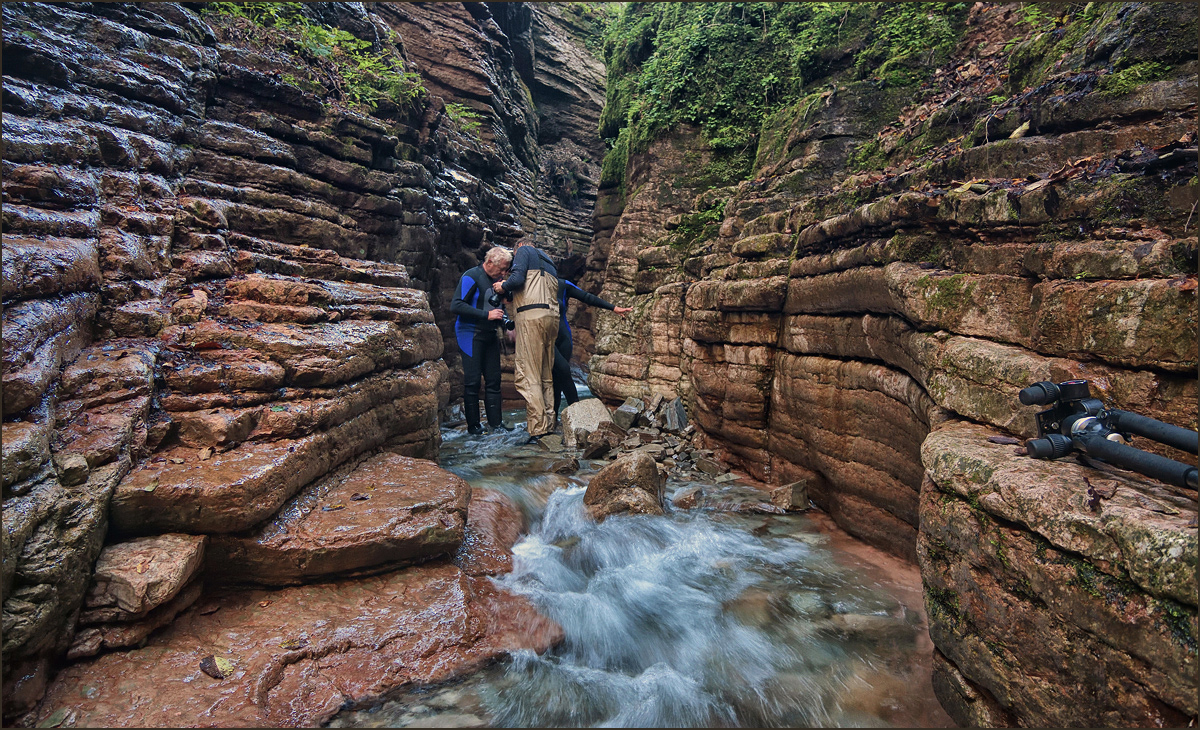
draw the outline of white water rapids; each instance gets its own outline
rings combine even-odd
[[[508,590],[527,596],[542,613],[562,625],[566,640],[542,656],[523,650],[494,666],[449,685],[415,689],[374,709],[340,714],[331,726],[490,727],[900,727],[952,725],[933,697],[929,676],[931,653],[915,569],[868,548],[847,552],[840,547],[854,542],[807,514],[767,515],[675,510],[662,517],[617,515],[597,524],[587,517],[581,502],[587,477],[606,462],[586,462],[576,478],[546,473],[553,457],[536,446],[518,446],[524,431],[470,438],[446,429],[441,463],[476,486],[496,489],[514,498],[529,517],[530,530],[514,547],[514,571],[495,581]],[[668,491],[693,484],[668,483]]]

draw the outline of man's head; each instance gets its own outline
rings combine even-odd
[[[494,280],[506,274],[511,267],[512,257],[512,252],[506,248],[497,246],[490,249],[486,254],[482,266],[486,274]]]

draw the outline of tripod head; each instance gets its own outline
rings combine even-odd
[[[1197,453],[1198,436],[1196,432],[1125,411],[1106,408],[1100,400],[1091,397],[1089,383],[1085,380],[1069,380],[1058,384],[1048,381],[1035,383],[1021,390],[1017,396],[1023,405],[1050,405],[1047,409],[1037,414],[1039,438],[1026,441],[1026,453],[1033,458],[1056,459],[1078,450],[1117,465],[1168,483],[1193,489],[1197,488],[1197,468],[1123,444],[1137,434],[1193,454]]]

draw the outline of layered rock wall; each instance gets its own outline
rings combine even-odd
[[[806,481],[811,498],[849,532],[921,565],[939,665],[934,684],[944,705],[962,725],[1183,724],[1198,712],[1193,693],[1196,652],[1196,492],[1162,486],[1115,469],[1035,462],[989,440],[1036,437],[1035,408],[1020,406],[1016,392],[1033,381],[1083,378],[1111,405],[1195,430],[1197,395],[1195,17],[1183,5],[1122,5],[1023,41],[1014,9],[980,3],[972,11],[959,55],[919,90],[836,77],[763,125],[754,178],[726,190],[696,186],[710,155],[698,132],[683,127],[629,160],[624,188],[601,190],[587,283],[609,300],[636,307],[628,320],[599,314],[590,364],[592,391],[611,400],[681,395],[713,448],[757,478],[774,483]],[[1016,77],[1067,33],[1083,39],[1036,83],[1023,88]],[[1141,62],[1169,70],[1148,82],[1120,85],[1103,77]],[[1139,438],[1138,447],[1195,464],[1195,456]],[[1011,38],[1016,47],[1005,87],[1002,47]],[[995,55],[971,57],[981,43]]]
[[[492,244],[509,245],[547,220],[582,241],[590,240],[590,209],[564,207],[540,188],[539,120],[509,39],[484,4],[320,4],[304,7],[307,21],[366,42],[384,63],[418,74],[427,91],[404,104],[382,100],[373,111],[349,103],[344,77],[301,78],[299,45],[241,19],[173,4],[26,5],[4,6],[3,312],[4,638],[6,719],[30,708],[40,697],[51,669],[71,644],[100,549],[108,543],[171,533],[210,534],[208,581],[270,585],[375,572],[453,552],[462,538],[467,492],[422,493],[423,461],[376,465],[375,458],[435,457],[440,442],[438,415],[462,386],[448,305],[458,278]],[[570,124],[553,135],[554,144],[594,147],[594,135],[574,139],[598,113],[595,66],[562,18],[527,7],[521,32],[556,42],[530,71],[544,88],[592,89],[577,100],[560,93],[557,109]],[[324,525],[353,525],[360,542],[328,545],[304,541],[321,517]],[[445,110],[451,101],[477,111],[477,131]],[[71,650],[75,657],[122,644],[89,639]]]

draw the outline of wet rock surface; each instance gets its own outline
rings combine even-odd
[[[385,451],[397,459],[434,457],[439,446],[438,416],[459,384],[448,291],[489,245],[513,242],[538,219],[556,233],[552,251],[581,258],[589,245],[591,184],[574,200],[562,199],[534,173],[543,141],[570,179],[592,179],[604,150],[592,132],[582,144],[572,140],[581,129],[595,130],[604,72],[579,38],[591,22],[583,15],[532,9],[501,29],[483,4],[477,18],[460,5],[365,9],[339,3],[307,9],[309,21],[366,41],[384,65],[421,74],[432,91],[404,108],[389,100],[359,106],[321,60],[264,27],[204,8],[168,5],[5,6],[4,225],[4,717],[12,719],[36,704],[55,660],[140,644],[195,600],[196,578],[130,622],[96,615],[74,636],[82,601],[107,532],[111,542],[179,533],[235,540],[262,529],[319,480]],[[378,546],[400,539],[383,514],[433,520],[427,545],[347,558],[352,546],[313,546],[266,583],[375,570],[456,551],[467,510],[461,488],[427,513],[414,485],[410,505],[373,509],[367,499],[313,518],[336,536],[364,527]],[[518,74],[508,32],[541,42],[545,51]],[[479,134],[460,127],[446,109],[454,101],[482,115]],[[538,103],[543,117],[563,122],[540,135]],[[353,519],[363,512],[388,538]]]
[[[59,675],[36,716],[37,723],[65,709],[79,726],[138,727],[169,727],[198,722],[219,726],[318,726],[343,707],[365,705],[406,684],[439,682],[483,665],[499,654],[523,648],[543,650],[556,640],[558,628],[535,613],[524,599],[501,593],[485,579],[471,578],[449,563],[437,563],[365,579],[273,590],[251,590],[215,595],[183,614],[141,649],[109,654],[68,667]],[[229,675],[217,680],[201,670],[200,661],[210,655],[228,662]]]
[[[943,443],[942,425],[961,418],[1021,440],[1038,436],[1034,408],[1020,405],[1016,392],[1034,381],[1085,378],[1103,402],[1189,429],[1196,429],[1195,244],[1189,237],[1196,194],[1192,159],[1194,114],[1180,91],[1195,84],[1196,66],[1172,61],[1166,78],[1105,93],[1107,54],[1144,41],[1149,16],[1164,28],[1195,28],[1180,6],[1154,6],[1141,15],[1068,16],[1076,36],[1108,40],[1056,60],[1055,75],[1016,74],[1004,85],[1000,72],[1052,47],[1051,37],[1023,30],[1010,9],[984,3],[972,7],[959,47],[910,99],[833,72],[826,87],[766,125],[751,178],[725,188],[693,189],[682,183],[711,168],[704,136],[683,126],[630,157],[622,185],[600,190],[587,287],[635,309],[628,318],[596,316],[588,351],[591,390],[619,411],[655,396],[680,396],[697,434],[692,447],[713,452],[696,464],[715,477],[724,463],[771,485],[805,483],[810,500],[851,534],[910,561],[926,561],[926,494],[931,483],[1038,545],[1048,541],[1079,560],[1078,571],[1118,576],[1152,600],[1172,601],[1180,621],[1192,627],[1197,610],[1187,562],[1167,558],[1195,538],[1184,517],[1173,529],[1161,522],[1169,511],[1194,512],[1195,493],[1145,498],[1165,511],[1126,509],[1101,498],[1102,512],[1078,513],[1079,482],[1059,467],[1017,457],[1010,446],[986,461],[1004,480],[1011,502],[962,481],[980,458],[974,438]],[[1194,703],[1124,698],[1102,678],[1044,656],[1018,659],[1012,644],[1044,644],[1040,635],[972,641],[963,621],[938,620],[938,690],[962,725],[1182,723],[1195,715]],[[1086,599],[1040,593],[1033,599],[976,598],[977,621],[1046,625],[1117,600],[1098,587]],[[1130,644],[1096,653],[1116,672],[1165,689],[1173,680],[1127,668],[1146,659]],[[1157,615],[1128,616],[1127,630],[1154,645],[1156,667],[1181,658],[1152,639],[1163,631]],[[1009,586],[1020,579],[1002,567],[976,580],[957,556],[949,591],[990,581]],[[1135,439],[1137,447],[1188,463],[1196,457],[1146,439]],[[1070,715],[1087,690],[1114,699]],[[700,507],[708,497],[700,491],[676,493],[678,504]],[[1077,696],[1050,714],[1049,695]],[[926,457],[934,443],[943,462],[935,469]],[[697,237],[682,224],[709,222]],[[1012,603],[1012,614],[987,607]],[[1117,109],[1145,114],[1135,122]],[[1163,46],[1143,58],[1174,53]]]
[[[663,478],[655,461],[648,454],[635,452],[604,467],[590,480],[583,501],[594,520],[601,521],[612,514],[625,513],[659,515],[663,513]]]
[[[368,459],[342,475],[337,473],[319,480],[283,507],[277,516],[254,533],[212,536],[208,562],[211,581],[235,584],[282,585],[381,571],[456,552],[463,539],[471,492],[465,482],[429,461],[385,453]]]

